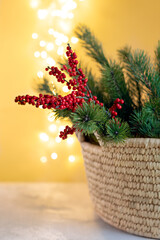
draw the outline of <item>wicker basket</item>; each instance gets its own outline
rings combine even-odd
[[[139,139],[135,138],[129,139],[123,144],[107,144],[107,146],[98,146],[85,142],[81,136],[80,140],[84,159],[90,194],[97,213],[103,220],[120,229],[137,235],[160,239],[160,139]]]

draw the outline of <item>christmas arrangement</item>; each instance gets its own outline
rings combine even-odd
[[[93,95],[88,85],[88,79],[84,73],[81,68],[78,68],[78,62],[76,53],[72,50],[70,45],[68,43],[66,54],[68,56],[68,60],[67,65],[62,65],[64,66],[60,69],[54,66],[48,67],[44,70],[48,71],[49,75],[56,77],[57,81],[67,85],[68,89],[72,92],[65,96],[63,96],[56,94],[39,94],[39,96],[32,96],[28,95],[22,96],[16,96],[15,101],[19,104],[24,105],[27,103],[33,105],[38,108],[38,107],[42,106],[43,109],[52,109],[57,117],[63,118],[68,117],[74,125],[72,127],[66,126],[65,131],[61,131],[59,137],[63,139],[63,140],[67,138],[68,134],[73,134],[76,130],[87,135],[93,134],[96,131],[99,135],[103,133],[102,137],[106,140],[112,140],[116,142],[123,141],[129,134],[129,127],[127,123],[123,122],[117,118],[117,111],[121,110],[124,103],[124,99],[116,98],[112,106],[108,110],[104,105],[104,104],[97,99],[97,96]],[[71,79],[67,80],[67,76],[63,71],[67,72],[70,78]]]
[[[60,69],[54,66],[45,67],[48,74],[56,78],[58,82],[66,85],[70,91],[67,95],[63,96],[58,93],[54,94],[48,80],[45,78],[41,84],[38,84],[38,90],[44,92],[36,96],[17,96],[14,101],[19,104],[24,105],[28,103],[38,108],[51,109],[57,118],[69,118],[72,123],[72,127],[66,126],[64,130],[60,132],[60,137],[65,140],[69,134],[76,132],[81,144],[90,194],[97,214],[105,221],[118,228],[131,233],[153,238],[160,239],[160,183],[159,179],[160,173],[160,42],[155,51],[155,57],[154,64],[143,50],[137,50],[133,51],[129,46],[118,50],[118,61],[107,59],[100,43],[92,33],[88,27],[82,25],[77,28],[75,32],[87,54],[96,63],[96,69],[100,74],[98,81],[95,73],[78,62],[76,54],[68,43],[66,54],[68,58],[66,62],[60,63],[61,67]]]
[[[66,55],[69,57],[65,63],[61,63],[61,70],[53,66],[45,68],[49,74],[55,77],[57,81],[67,85],[70,93],[65,96],[58,95],[58,93],[54,95],[49,86],[48,82],[45,78],[43,84],[39,85],[39,89],[46,93],[44,94],[39,94],[39,97],[26,95],[16,97],[15,101],[23,105],[27,103],[34,105],[37,107],[41,106],[45,109],[52,109],[58,119],[68,117],[74,125],[71,128],[66,126],[65,130],[60,132],[60,137],[65,140],[68,134],[72,134],[77,130],[85,134],[87,140],[93,143],[98,144],[93,134],[96,132],[101,140],[105,142],[111,141],[116,142],[124,141],[127,137],[160,138],[160,42],[155,51],[155,64],[153,65],[148,55],[142,50],[137,50],[133,51],[129,46],[118,50],[119,63],[114,60],[110,60],[106,58],[100,43],[85,25],[78,26],[75,33],[80,40],[88,56],[92,58],[96,63],[101,76],[98,81],[90,69],[81,67],[82,64],[78,62],[76,54],[68,43]]]

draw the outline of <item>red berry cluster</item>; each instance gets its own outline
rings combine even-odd
[[[71,110],[73,113],[78,105],[82,106],[82,104],[84,101],[84,99],[82,98],[80,99],[75,97],[75,91],[72,91],[72,93],[67,95],[67,96],[62,97],[61,95],[55,96],[49,95],[45,95],[39,94],[39,97],[26,95],[27,96],[18,96],[15,98],[15,102],[18,102],[18,104],[25,105],[26,103],[34,105],[38,108],[41,105],[43,109],[47,109],[45,108],[52,109],[50,108],[57,109],[62,109],[60,110],[66,109]]]
[[[73,112],[76,110],[77,106],[82,106],[84,101],[89,103],[93,100],[95,104],[102,106],[104,105],[98,101],[96,96],[93,96],[87,84],[88,80],[82,70],[82,69],[77,67],[78,63],[77,56],[75,52],[71,48],[68,43],[66,54],[68,58],[68,62],[69,68],[64,64],[60,71],[57,67],[51,66],[53,67],[48,67],[44,70],[49,71],[49,75],[52,75],[56,77],[57,81],[66,84],[71,93],[65,96],[64,97],[60,95],[56,96],[50,95],[45,95],[39,94],[39,97],[35,96],[24,95],[22,96],[17,96],[14,101],[19,103],[18,104],[24,105],[27,103],[34,105],[38,108],[40,105],[44,109],[48,108],[49,109],[53,108],[54,109],[61,109],[59,110],[67,109]],[[114,103],[114,104],[109,110],[113,119],[117,114],[116,109],[120,109],[122,108],[120,104],[124,104],[124,101],[117,98]],[[68,134],[73,134],[75,130],[74,126],[71,128],[67,126],[63,132],[60,132],[60,136],[62,139],[66,139]],[[69,82],[66,78],[66,74],[62,72],[63,70],[67,71],[70,77]]]
[[[71,128],[68,126],[66,126],[64,130],[65,131],[60,131],[60,133],[59,137],[63,139],[64,141],[66,139],[68,134],[73,134],[74,133],[76,129],[72,126]]]
[[[111,112],[111,117],[114,118],[117,116],[117,112],[114,110],[119,109],[119,110],[123,107],[119,104],[124,104],[124,100],[122,99],[117,98],[114,102],[114,103],[110,109],[109,107],[110,114]]]
[[[49,75],[52,75],[56,77],[58,82],[64,83],[66,80],[65,81],[66,75],[60,71],[57,67],[51,66],[53,67],[48,67],[44,69],[47,71],[49,70]]]
[[[76,53],[72,50],[69,44],[68,43],[66,54],[68,58],[68,65],[69,65],[68,69],[66,65],[63,65],[63,69],[62,67],[60,71],[57,67],[51,66],[53,67],[48,67],[44,70],[49,71],[49,75],[52,75],[56,77],[58,82],[65,83],[70,91],[71,89],[73,94],[79,99],[86,97],[87,102],[94,101],[95,103],[100,105],[103,106],[103,103],[101,103],[98,101],[96,96],[92,96],[92,94],[87,85],[88,80],[82,70],[82,69],[77,67],[78,63],[77,57]],[[68,82],[66,79],[66,75],[61,71],[66,70],[71,78]],[[78,105],[82,105],[83,101],[84,100],[80,101],[78,99]],[[74,92],[75,90],[75,94]]]

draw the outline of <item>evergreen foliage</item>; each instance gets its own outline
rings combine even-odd
[[[120,120],[116,119],[111,119],[113,120],[109,120],[106,125],[107,131],[107,137],[104,139],[107,141],[118,143],[119,142],[123,142],[125,140],[126,136],[129,137],[130,135],[130,130],[129,126],[127,122],[120,122]]]
[[[76,111],[71,114],[71,119],[73,123],[75,128],[81,131],[85,134],[91,134],[96,131],[101,127],[101,124],[106,122],[107,118],[106,112],[104,108],[100,107],[99,105],[95,105],[93,102],[89,103],[89,104],[85,102],[82,107],[80,105],[76,110]]]
[[[85,49],[87,54],[97,62],[95,63],[99,63],[100,65],[101,66],[108,65],[108,61],[105,56],[103,50],[102,46],[101,44],[90,30],[86,25],[81,24],[81,25],[78,26],[75,31],[76,36],[80,39],[82,45]]]
[[[35,87],[34,87],[36,91],[38,91],[42,93],[50,94],[54,95],[53,91],[54,92],[57,92],[56,87],[53,87],[53,85],[51,85],[49,80],[46,78],[44,78],[40,81],[42,82],[36,82],[36,83]]]
[[[101,75],[99,85],[102,90],[101,94],[106,97],[106,102],[105,100],[106,107],[112,103],[117,97],[122,98],[125,102],[122,109],[118,114],[121,119],[128,122],[133,137],[160,137],[160,42],[158,42],[158,45],[155,51],[155,66],[152,65],[150,58],[144,51],[138,49],[133,51],[130,47],[126,46],[118,51],[119,63],[113,60],[107,59],[103,52],[102,46],[96,38],[91,32],[86,25],[81,25],[77,27],[75,32],[78,38],[80,38],[82,45],[86,50],[87,55],[95,61],[96,60],[100,67],[99,68]]]
[[[97,64],[101,76],[98,82],[92,72],[92,69],[84,68],[81,62],[79,65],[83,70],[88,79],[88,83],[87,84],[93,95],[96,95],[99,101],[104,103],[104,108],[92,102],[88,103],[84,101],[83,106],[77,107],[76,111],[71,113],[67,110],[62,110],[58,109],[54,110],[57,118],[69,117],[76,129],[85,134],[87,139],[94,139],[93,134],[96,132],[104,142],[112,141],[116,142],[123,141],[128,137],[143,137],[160,138],[160,41],[155,51],[155,65],[152,65],[150,57],[142,50],[132,50],[130,47],[126,46],[118,51],[118,61],[112,60],[106,57],[101,44],[86,25],[79,25],[75,31],[76,36],[78,37],[82,46],[86,50],[86,54]],[[117,111],[119,118],[113,119],[111,116],[109,109],[117,98],[123,99],[124,103],[122,109]],[[39,90],[45,89],[44,85],[49,84],[45,81],[43,85],[39,86]],[[61,66],[65,64],[68,68],[68,62],[60,62]],[[46,89],[48,91],[47,86]]]
[[[158,43],[157,47],[155,51],[155,60],[156,70],[160,77],[160,41],[158,41]]]

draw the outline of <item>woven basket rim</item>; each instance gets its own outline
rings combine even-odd
[[[146,144],[150,143],[148,144],[157,143],[159,146],[160,142],[160,138],[128,138],[123,142],[121,143],[107,142],[106,145],[111,144],[116,146],[116,145],[118,146],[122,144],[127,144],[125,143],[131,142],[136,143],[134,142],[139,143],[140,143],[144,142],[142,143]],[[89,142],[87,142],[84,140],[80,141],[80,142],[88,144],[93,146],[93,145],[98,147],[102,147],[101,146],[93,144]]]

